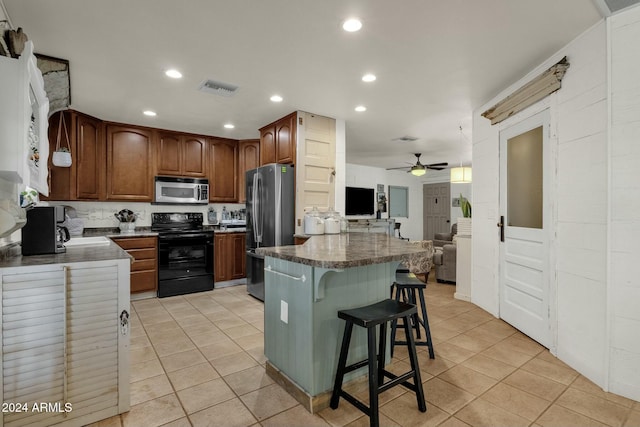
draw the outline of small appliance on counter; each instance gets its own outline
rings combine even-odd
[[[68,241],[70,237],[68,229],[61,225],[65,220],[65,210],[64,206],[40,206],[28,210],[26,215],[27,221],[25,225],[22,229],[22,255],[34,255],[64,253],[66,250],[64,243]]]

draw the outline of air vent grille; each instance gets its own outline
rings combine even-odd
[[[203,92],[214,94],[221,96],[228,97],[234,96],[240,86],[208,79],[201,82],[198,89]]]
[[[396,138],[395,138],[391,141],[400,142],[413,142],[419,139],[416,137],[406,135],[404,136]]]

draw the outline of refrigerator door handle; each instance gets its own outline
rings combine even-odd
[[[261,207],[262,200],[258,199],[263,196],[263,190],[262,188],[263,184],[263,180],[260,172],[258,171],[256,174],[256,190],[258,197],[256,200],[259,202],[253,204],[256,206],[257,214],[255,218],[255,229],[257,230],[256,241],[256,247],[260,243],[262,243],[264,224],[264,209],[262,205]]]
[[[257,247],[260,242],[258,235],[259,234],[258,227],[259,227],[258,222],[258,216],[257,218],[259,200],[258,197],[257,185],[258,179],[258,171],[253,175],[252,196],[252,200],[251,211],[253,226],[252,228],[253,234],[254,243]]]

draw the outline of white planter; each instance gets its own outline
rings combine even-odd
[[[457,234],[460,236],[471,236],[472,226],[472,218],[458,218],[457,223]]]

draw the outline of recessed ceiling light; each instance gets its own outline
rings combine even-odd
[[[359,106],[355,107],[355,111],[359,112],[363,112],[367,110],[367,108],[366,107],[361,105],[362,106]]]
[[[376,76],[373,74],[369,73],[364,75],[363,74],[362,81],[367,82],[372,82],[376,80]]]
[[[154,117],[158,114],[154,111],[150,110],[146,110],[142,113],[145,115],[150,117]]]
[[[355,18],[351,18],[344,21],[344,22],[342,26],[345,31],[350,32],[355,32],[361,29],[362,27],[362,23],[359,19]]]
[[[182,78],[182,73],[175,69],[170,69],[165,72],[165,73],[168,77],[176,79]]]
[[[229,123],[226,124],[224,124],[224,128],[228,129],[232,129],[236,127],[233,124]]]
[[[282,102],[283,100],[283,98],[279,95],[274,95],[270,97],[270,100],[273,102]]]

